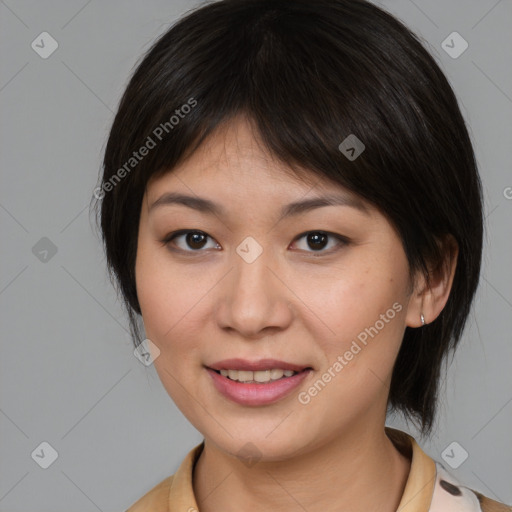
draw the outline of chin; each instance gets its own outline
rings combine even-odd
[[[204,435],[205,438],[211,442],[219,449],[225,453],[237,458],[249,466],[259,462],[272,462],[288,460],[299,452],[304,448],[303,440],[291,438],[289,434],[285,431],[278,433],[276,432],[269,434],[273,430],[267,429],[255,430],[232,436],[225,435],[221,438],[211,437]]]

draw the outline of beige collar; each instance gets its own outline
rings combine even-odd
[[[397,512],[428,512],[433,493],[436,476],[435,462],[424,453],[413,437],[401,431],[386,426],[386,432],[392,441],[402,453],[410,458],[412,456],[410,472],[406,484]],[[170,487],[168,495],[168,508],[161,511],[176,512],[198,512],[198,507],[193,490],[193,469],[204,447],[204,441],[192,449],[188,454],[169,483]]]

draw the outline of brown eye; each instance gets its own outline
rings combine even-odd
[[[314,249],[312,250],[317,250],[322,249],[327,245],[328,237],[328,236],[322,233],[311,233],[307,235],[307,242],[310,248]]]
[[[204,245],[207,237],[205,234],[197,232],[192,232],[185,235],[185,240],[189,247],[195,249],[199,249],[203,248]]]
[[[296,242],[305,238],[306,243],[301,245],[303,246],[298,249],[312,253],[328,254],[335,251],[348,244],[349,240],[343,236],[322,231],[310,231],[303,234],[296,238]],[[323,250],[329,246],[331,240],[335,241],[335,243],[330,245],[329,250]]]
[[[214,240],[208,235],[202,231],[194,230],[181,230],[169,234],[161,241],[163,245],[168,246],[170,250],[193,253],[191,252],[205,252],[201,250],[207,248],[212,248],[217,249],[221,247],[216,243],[211,247],[207,247],[208,239]]]

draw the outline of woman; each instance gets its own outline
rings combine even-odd
[[[410,435],[385,426],[386,411],[402,412],[427,434],[433,430],[441,362],[459,342],[479,279],[482,245],[481,186],[470,139],[453,92],[438,66],[412,33],[389,14],[363,0],[225,0],[209,4],[185,16],[155,43],[138,67],[123,96],[106,147],[102,183],[95,193],[101,201],[101,227],[109,267],[126,303],[136,347],[152,360],[167,392],[205,440],[187,455],[177,472],[149,491],[128,511],[337,510],[393,512],[503,511],[512,509],[459,484],[440,463],[428,457]],[[141,345],[140,315],[147,339]]]

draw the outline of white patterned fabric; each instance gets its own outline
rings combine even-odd
[[[441,463],[436,462],[436,478],[432,500],[429,510],[429,512],[483,512],[477,496],[472,490],[464,486],[444,468]]]

